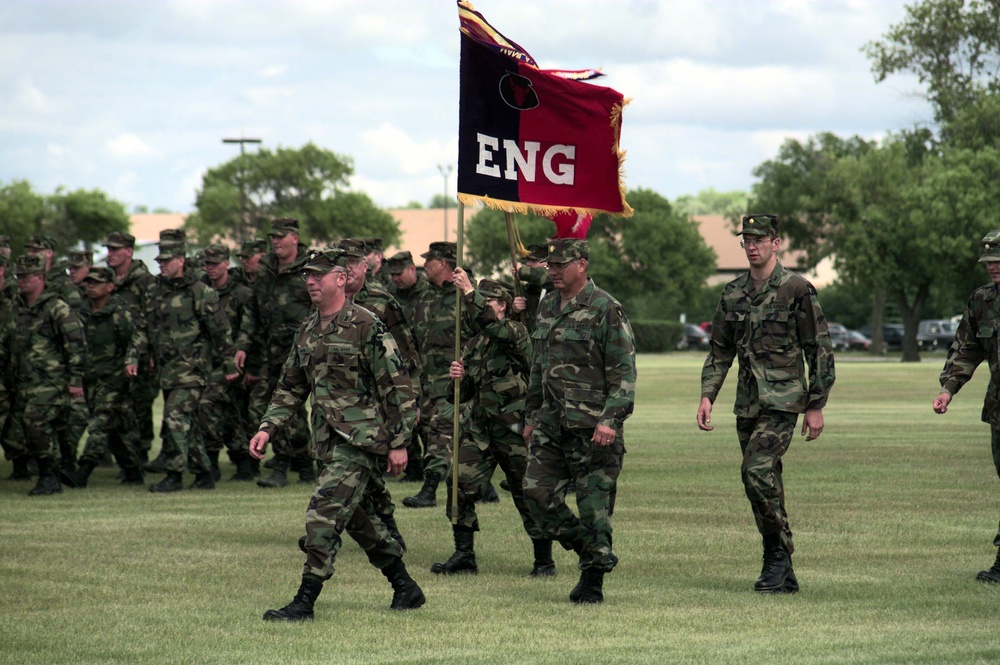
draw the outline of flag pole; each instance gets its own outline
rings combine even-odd
[[[516,297],[522,297],[520,279],[517,273],[517,258],[513,222],[513,217],[511,212],[505,210],[505,218],[512,265],[514,289]],[[521,323],[526,325],[526,313],[522,310],[519,314],[519,319]]]
[[[459,452],[460,443],[461,381],[455,380],[453,384],[454,396],[453,432],[452,445],[452,496],[451,507],[453,526],[458,524],[459,512],[458,508]],[[462,356],[461,329],[462,308],[463,294],[456,288],[455,326],[454,331],[454,356],[456,360],[460,360]],[[460,267],[464,264],[463,252],[464,230],[464,204],[459,200],[457,208],[456,251],[456,265]]]

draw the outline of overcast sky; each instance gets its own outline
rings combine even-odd
[[[354,160],[353,186],[386,208],[429,199],[444,188],[438,164],[455,164],[457,152],[459,30],[453,0],[306,0],[294,2],[235,0],[3,0],[0,11],[0,185],[26,178],[39,193],[50,194],[56,187],[100,189],[126,204],[190,212],[204,171],[236,156],[239,147],[221,143],[222,137],[260,137],[268,148],[298,148],[310,141]],[[873,138],[932,118],[915,79],[899,76],[876,86],[861,47],[903,19],[903,0],[480,0],[473,4],[495,27],[531,53],[542,68],[602,68],[607,76],[598,81],[634,99],[624,112],[622,139],[628,187],[647,187],[671,198],[705,189],[750,190],[753,166],[775,155],[782,141],[824,131]],[[454,173],[447,187],[454,196]]]

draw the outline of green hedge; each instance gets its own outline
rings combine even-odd
[[[637,320],[631,322],[635,336],[637,352],[652,353],[675,351],[683,335],[683,324],[673,321]]]

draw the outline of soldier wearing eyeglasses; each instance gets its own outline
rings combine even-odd
[[[713,320],[712,345],[702,371],[701,402],[696,416],[699,429],[711,432],[711,409],[734,359],[740,359],[734,412],[737,418],[737,433],[743,454],[742,479],[763,543],[763,568],[754,588],[759,593],[795,593],[799,587],[792,566],[793,541],[785,505],[781,461],[791,442],[799,414],[805,414],[801,432],[809,441],[819,437],[824,427],[823,410],[835,378],[832,343],[815,288],[804,278],[784,268],[778,260],[780,246],[779,219],[773,215],[749,215],[742,218],[741,243],[748,257],[749,271],[726,285]]]

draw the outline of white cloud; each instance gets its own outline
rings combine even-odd
[[[151,154],[152,149],[137,136],[128,132],[106,142],[111,155],[118,157],[129,158],[143,156]]]
[[[14,95],[17,104],[25,111],[29,113],[43,113],[49,111],[50,105],[44,93],[29,79],[23,79],[18,82]]]
[[[458,150],[437,140],[416,141],[404,131],[385,121],[376,128],[361,132],[362,145],[372,152],[366,154],[367,160],[372,158],[387,170],[411,176],[423,174],[436,168],[436,164],[454,160]]]
[[[283,75],[288,71],[288,67],[285,65],[272,65],[260,70],[259,75],[264,78],[275,78]]]

